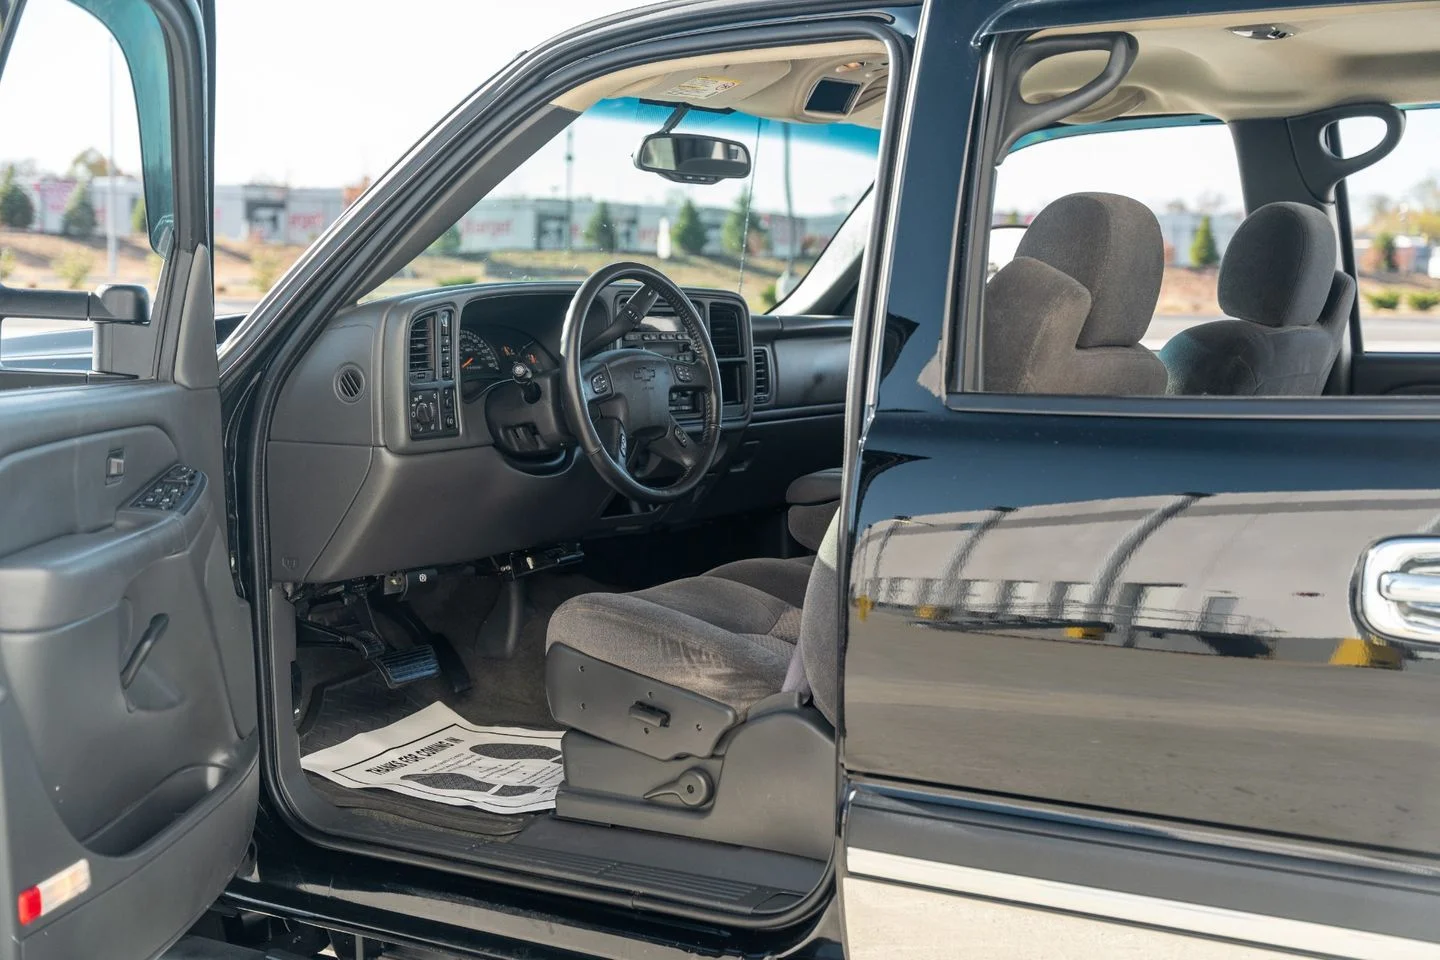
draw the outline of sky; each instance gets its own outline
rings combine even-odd
[[[638,5],[627,0],[405,0],[401,17],[393,0],[219,0],[217,20],[217,183],[259,182],[334,187],[377,176],[479,84],[523,51],[570,26]],[[62,173],[85,147],[107,148],[106,98],[108,39],[97,22],[65,0],[29,0],[0,90],[0,161],[33,160],[40,169]],[[1007,159],[997,180],[997,209],[1033,210],[1071,190],[1113,190],[1161,208],[1173,200],[1238,209],[1241,202],[1232,144],[1225,128],[1213,127],[1110,134],[1035,145]],[[627,166],[643,124],[576,124],[575,195],[603,195],[623,177],[636,200],[663,198],[671,185],[653,176],[637,181]],[[796,142],[793,178],[797,213],[824,213],[851,202],[872,174],[864,153]],[[1426,176],[1440,174],[1440,112],[1413,119],[1397,153],[1351,181],[1357,208],[1369,193],[1403,194]],[[558,141],[543,150],[505,189],[547,196],[563,181],[563,146]],[[783,195],[774,160],[778,137],[761,137],[757,154],[756,207],[782,210]],[[138,167],[138,139],[128,89],[117,95],[116,163],[123,172]],[[734,183],[716,186],[717,203],[729,203],[738,187]],[[123,81],[123,59],[116,57],[116,73]]]

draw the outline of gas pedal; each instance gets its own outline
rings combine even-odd
[[[428,645],[418,645],[406,649],[385,653],[372,659],[372,663],[380,673],[389,687],[393,689],[409,683],[437,676],[441,670],[434,648]]]

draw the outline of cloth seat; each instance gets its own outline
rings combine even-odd
[[[603,661],[726,704],[742,712],[752,704],[782,689],[800,635],[801,608],[753,585],[713,573],[684,579],[628,594],[587,593],[563,603],[550,618],[546,648],[561,643]],[[800,566],[792,561],[774,561],[788,572]],[[755,560],[739,573],[754,572]]]
[[[547,650],[559,643],[605,662],[728,705],[743,714],[752,704],[786,689],[808,695],[823,716],[834,723],[838,704],[838,626],[837,523],[832,519],[816,556],[793,560],[743,561],[694,577],[627,594],[584,594],[562,604],[552,616],[547,633]],[[730,577],[768,571],[781,571],[781,581],[760,579],[766,589]],[[803,597],[793,595],[794,582],[802,571],[807,575]],[[791,604],[771,591],[783,592],[801,603]]]
[[[1177,395],[1269,396],[1312,396],[1321,394],[1340,349],[1357,290],[1354,279],[1336,268],[1338,243],[1329,218],[1316,208],[1293,202],[1276,202],[1259,207],[1244,220],[1227,246],[1218,274],[1218,303],[1229,317],[1179,331],[1159,353],[1169,373],[1168,392]]]
[[[1163,239],[1157,219],[1147,207],[1131,198],[1107,193],[1075,193],[1051,202],[1034,218],[1017,248],[1017,256],[988,281],[983,313],[984,389],[991,392],[1096,395],[1158,395],[1166,393],[1167,369],[1141,342],[1153,318],[1163,276]]]

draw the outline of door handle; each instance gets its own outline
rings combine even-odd
[[[1382,573],[1379,578],[1379,592],[1382,597],[1393,602],[1415,604],[1440,605],[1440,571],[1435,574],[1405,573]]]
[[[1366,628],[1379,637],[1440,645],[1440,537],[1403,537],[1382,541],[1372,546],[1362,557],[1354,593],[1356,619]]]
[[[168,627],[169,620],[168,615],[161,613],[152,618],[136,646],[121,669],[120,678],[122,689],[128,690],[136,678],[144,662],[151,652],[155,644]]]

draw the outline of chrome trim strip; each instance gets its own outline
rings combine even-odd
[[[1440,954],[1440,944],[1339,927],[1061,882],[897,855],[860,848],[847,849],[847,867],[849,874],[1017,903],[1279,948],[1367,960],[1406,960],[1410,958],[1433,958]]]

